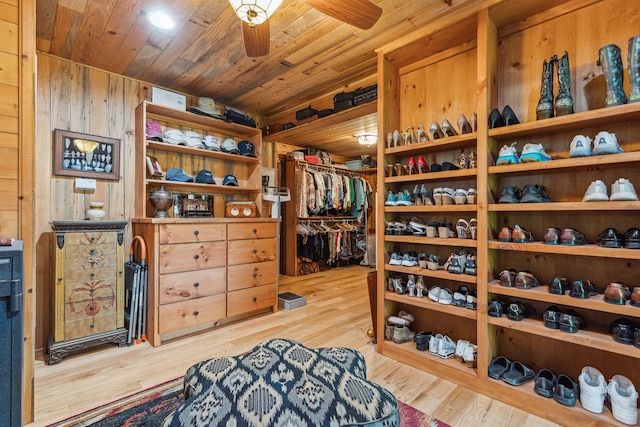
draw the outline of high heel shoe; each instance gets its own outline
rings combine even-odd
[[[422,184],[420,189],[420,193],[422,197],[423,205],[428,206],[434,206],[435,202],[432,194],[431,193],[424,184]]]
[[[431,126],[430,127],[430,131],[434,140],[436,139],[440,139],[444,137],[444,134],[438,122],[433,122]]]
[[[477,132],[477,115],[475,112],[471,114],[469,119],[469,123],[471,127],[472,132]]]
[[[417,143],[418,141],[417,137],[414,130],[413,126],[407,126],[404,136],[407,145]]]
[[[418,126],[417,135],[418,142],[425,142],[429,141],[429,139],[426,131],[423,124],[419,124]]]
[[[520,123],[515,113],[511,108],[509,105],[505,105],[505,106],[502,111],[501,115],[504,121],[506,126],[507,126]]]
[[[393,134],[394,133],[390,132],[387,134],[386,143],[386,147],[388,148],[392,148],[393,146]]]
[[[423,156],[421,156],[423,155],[419,156],[417,166],[419,174],[420,173],[426,173],[430,172],[429,167],[425,160]]]
[[[420,192],[420,185],[416,184],[413,190],[414,202],[416,206],[422,206],[423,204],[422,196]]]
[[[392,177],[394,174],[394,165],[388,164],[386,165],[387,173],[387,177]]]
[[[505,124],[504,120],[502,116],[497,108],[494,108],[491,112],[488,119],[489,127],[491,129],[505,126]]]
[[[396,163],[394,168],[397,176],[409,175],[409,169],[407,165],[404,165],[400,163]]]
[[[472,129],[470,124],[464,114],[461,114],[459,117],[457,122],[459,130],[459,133],[462,134],[472,133]]]
[[[445,119],[442,124],[442,131],[444,132],[445,136],[453,136],[458,135],[457,131],[455,129],[452,125],[448,120],[449,119]]]
[[[414,157],[411,157],[408,162],[408,167],[409,175],[416,174],[420,173],[419,172],[417,165],[415,161]]]
[[[405,144],[405,141],[402,135],[399,130],[394,130],[393,135],[393,141],[394,147],[397,147]]]

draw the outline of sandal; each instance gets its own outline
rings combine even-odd
[[[467,197],[467,193],[468,192],[463,189],[457,189],[455,192],[454,196],[454,200],[456,205],[462,205],[466,204]]]
[[[433,196],[435,204],[436,205],[443,205],[443,188],[435,188],[433,191]]]
[[[469,223],[465,220],[461,218],[457,221],[456,227],[457,237],[460,239],[466,239],[471,238],[471,232]]]
[[[467,190],[466,198],[467,198],[466,202],[469,204],[476,204],[477,198],[477,193],[476,189],[472,188],[471,188]]]
[[[454,201],[454,190],[451,188],[443,188],[442,190],[442,194],[441,198],[442,202],[442,205],[452,205]]]
[[[475,218],[471,218],[469,222],[469,226],[471,234],[471,238],[474,240],[478,239],[477,238],[477,219]]]

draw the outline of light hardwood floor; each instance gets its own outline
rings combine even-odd
[[[311,347],[328,346],[345,346],[359,350],[366,358],[368,378],[387,388],[399,399],[453,426],[556,426],[550,422],[376,353],[374,345],[365,333],[371,326],[366,279],[366,274],[372,269],[354,265],[301,277],[280,276],[280,292],[290,291],[306,296],[307,305],[301,308],[264,315],[193,336],[176,340],[155,348],[146,343],[124,348],[111,346],[88,353],[66,357],[58,365],[48,366],[41,360],[36,361],[35,384],[35,422],[28,426],[43,426],[183,375],[187,368],[198,361],[222,355],[234,355],[248,350],[264,340],[276,337],[288,337]]]

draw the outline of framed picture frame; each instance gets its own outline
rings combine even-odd
[[[149,176],[153,179],[164,179],[164,173],[161,166],[156,158],[152,156],[146,156],[147,169]]]
[[[92,178],[111,180],[120,180],[120,140],[112,138],[87,134],[58,129],[54,129],[54,136],[53,175]]]

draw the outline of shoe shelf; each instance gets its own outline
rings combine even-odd
[[[527,122],[515,125],[491,129],[488,131],[488,135],[498,141],[511,141],[519,138],[546,135],[566,131],[579,131],[587,127],[602,126],[609,126],[613,123],[637,120],[640,119],[640,103],[632,103],[618,106],[585,111],[558,117],[554,117],[542,120]]]
[[[475,178],[477,169],[472,168],[470,169],[462,169],[450,171],[445,171],[421,173],[408,175],[388,177],[385,178],[385,183],[405,183],[419,181],[444,180],[467,178]]]
[[[540,336],[551,339],[596,349],[625,356],[631,356],[635,358],[640,358],[640,350],[631,345],[616,342],[606,328],[595,325],[588,325],[587,329],[581,330],[575,333],[564,332],[557,329],[551,329],[544,326],[544,322],[540,319],[531,318],[527,318],[521,321],[514,321],[505,317],[497,318],[487,316],[487,322],[496,326]]]
[[[472,205],[466,204],[464,205],[447,205],[425,206],[418,206],[414,205],[408,206],[384,206],[384,213],[403,213],[420,212],[424,213],[453,212],[476,212],[477,209],[475,204]]]
[[[489,204],[487,210],[497,212],[513,212],[517,211],[532,212],[559,211],[636,211],[640,210],[640,201],[600,202],[587,202],[578,201],[574,202],[561,202],[539,203],[519,203]]]
[[[541,253],[569,255],[608,258],[631,259],[640,259],[640,250],[636,249],[614,248],[609,248],[603,247],[593,244],[570,246],[571,245],[555,245],[545,244],[541,241],[526,243],[500,242],[500,241],[488,241],[488,248],[498,250],[515,251]]]
[[[160,142],[146,141],[147,150],[157,150],[165,152],[169,152],[185,154],[224,160],[236,163],[243,163],[259,165],[260,159],[252,157],[226,153],[215,151],[189,147]]]
[[[417,350],[414,342],[412,341],[400,344],[390,341],[385,340],[382,344],[384,354],[392,358],[402,360],[420,369],[439,375],[445,370],[452,370],[457,373],[453,375],[461,375],[467,379],[471,377],[477,377],[477,369],[467,367],[465,363],[460,362],[452,357],[447,359],[442,358],[436,355],[432,355],[428,350],[424,351]],[[464,381],[465,378],[460,378]]]
[[[624,316],[636,317],[640,317],[640,308],[627,304],[623,305],[611,304],[604,301],[602,293],[586,299],[574,298],[567,294],[563,295],[549,294],[547,286],[541,286],[530,289],[523,289],[501,286],[496,279],[488,283],[488,292],[500,295],[508,296],[566,306],[576,308],[592,310]]]
[[[472,146],[475,148],[477,137],[477,133],[474,132],[455,136],[448,136],[443,138],[394,147],[388,148],[385,149],[385,154],[394,154],[406,156],[418,154],[423,154],[427,152],[436,152],[440,151],[471,147]]]
[[[435,270],[421,269],[419,266],[411,267],[400,266],[385,264],[385,270],[399,273],[419,275],[426,277],[436,278],[438,279],[469,283],[473,284],[477,283],[477,276],[474,276],[466,274],[458,274],[450,273],[444,270]]]
[[[547,408],[552,404],[554,412],[562,412],[564,422],[560,423],[564,425],[577,425],[584,426],[589,425],[596,426],[609,425],[619,427],[628,426],[616,420],[615,420],[611,412],[609,405],[604,405],[602,413],[595,413],[587,411],[580,406],[579,397],[576,406],[572,407],[564,406],[554,401],[553,398],[546,398],[535,393],[534,386],[535,382],[532,381],[519,386],[513,386],[508,384],[501,380],[497,380],[492,378],[487,378],[490,387],[500,391],[498,393],[508,396],[515,401],[525,401],[529,405],[534,407]]]
[[[204,192],[202,193],[211,192],[218,194],[245,195],[262,192],[262,188],[241,187],[218,185],[211,184],[189,183],[178,182],[153,179],[146,179],[148,189],[158,188],[162,185],[163,186],[171,191],[183,191]]]
[[[477,248],[477,240],[453,238],[433,238],[409,236],[405,236],[385,235],[384,240],[387,242],[408,243],[445,246],[466,247]]]
[[[441,304],[430,299],[426,296],[422,298],[415,297],[411,297],[406,294],[399,294],[389,291],[385,291],[385,299],[413,306],[449,314],[459,317],[463,317],[468,319],[477,320],[477,311],[463,307],[460,307],[453,304],[445,305],[447,304]]]
[[[559,172],[565,172],[565,169],[584,170],[593,170],[593,167],[609,165],[619,165],[625,163],[633,163],[640,162],[640,152],[636,151],[634,152],[584,157],[564,159],[556,159],[549,161],[540,162],[522,163],[515,165],[489,166],[489,174],[510,174],[527,173],[537,171],[542,173]]]

